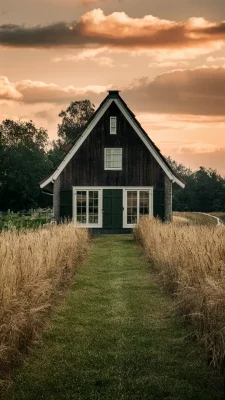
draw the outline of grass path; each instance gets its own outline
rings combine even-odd
[[[52,328],[44,333],[41,342],[24,361],[23,365],[13,377],[13,392],[10,396],[10,400],[46,399],[91,400],[159,400],[163,399],[172,400],[211,400],[222,399],[222,394],[219,389],[220,382],[207,368],[196,352],[196,345],[185,338],[187,333],[179,317],[169,317],[172,302],[163,292],[150,273],[150,266],[141,254],[139,246],[135,243],[131,235],[104,235],[93,238],[88,264],[81,268],[74,284],[63,304],[59,308],[53,317]]]

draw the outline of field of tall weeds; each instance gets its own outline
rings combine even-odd
[[[36,338],[45,324],[48,312],[58,295],[71,279],[79,264],[86,256],[88,245],[88,232],[84,229],[78,229],[72,224],[52,226],[34,231],[25,231],[21,232],[11,231],[1,231],[0,236],[0,364],[1,376],[7,373],[8,369],[21,353],[25,351]]]
[[[224,367],[225,363],[225,226],[202,226],[179,223],[163,223],[153,218],[143,217],[134,232],[136,238],[142,245],[147,256],[151,262],[155,270],[159,275],[165,287],[173,296],[175,300],[175,308],[184,318],[190,322],[195,335],[204,343],[208,360],[216,367]]]

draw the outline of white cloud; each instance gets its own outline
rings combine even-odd
[[[18,91],[14,83],[10,82],[8,78],[5,76],[0,76],[0,100],[19,100],[22,98],[22,94]]]

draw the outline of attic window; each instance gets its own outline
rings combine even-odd
[[[122,170],[122,148],[105,148],[105,152],[104,169],[107,170]]]
[[[116,134],[117,132],[117,117],[113,116],[111,116],[110,119],[110,134]]]

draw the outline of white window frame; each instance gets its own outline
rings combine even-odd
[[[110,170],[117,171],[122,170],[123,160],[123,149],[121,148],[105,148],[104,151],[104,170]],[[110,168],[106,167],[106,156],[107,150],[121,150],[121,168]]]
[[[117,134],[117,117],[115,116],[111,116],[110,119],[110,134],[114,135]],[[113,122],[115,122],[115,126],[113,126]]]
[[[123,220],[123,227],[126,228],[131,228],[135,227],[138,223],[140,218],[140,192],[143,191],[148,191],[149,193],[149,216],[153,216],[153,187],[130,187],[123,190],[123,205],[124,209]],[[135,224],[128,224],[127,221],[127,192],[130,191],[134,191],[138,192],[137,199],[137,223]]]
[[[113,186],[100,186],[96,187],[90,186],[84,187],[85,186],[73,187],[73,220],[76,226],[83,228],[103,228],[103,189],[123,189],[123,228],[134,228],[137,224],[127,224],[127,191],[149,191],[149,215],[153,217],[153,187],[135,187]],[[98,191],[99,193],[98,213],[99,217],[98,224],[87,224],[89,223],[84,224],[76,222],[77,218],[76,211],[77,213],[76,202],[76,191]],[[139,207],[140,203],[139,200],[140,198],[138,194],[138,202],[137,207],[138,205],[137,223],[138,223],[140,215],[139,214]]]
[[[76,225],[80,227],[87,228],[101,228],[102,226],[102,190],[98,188],[94,187],[73,187],[73,220]],[[80,191],[85,191],[86,193],[86,221],[90,220],[89,219],[89,192],[92,191],[97,191],[98,193],[98,223],[87,223],[89,222],[83,223],[77,222],[77,200],[76,202],[77,196],[77,192]]]

